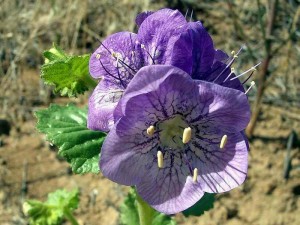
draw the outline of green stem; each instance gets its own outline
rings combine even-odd
[[[143,201],[141,197],[137,194],[137,199],[136,197],[137,202],[137,206],[139,214],[139,217],[140,225],[151,225],[152,223],[153,218],[155,213],[155,210],[148,205],[145,201]]]
[[[69,209],[65,209],[64,212],[64,216],[70,221],[72,225],[79,225],[77,221],[73,215],[70,211]]]

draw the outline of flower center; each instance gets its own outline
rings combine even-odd
[[[184,120],[181,115],[176,115],[173,117],[168,119],[161,122],[158,126],[158,127],[160,131],[159,135],[162,145],[166,147],[176,149],[185,147],[184,146],[184,144],[182,140],[182,136],[185,128],[189,126],[188,125]]]

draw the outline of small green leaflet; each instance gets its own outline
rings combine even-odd
[[[120,224],[123,225],[140,225],[139,218],[139,214],[137,204],[137,194],[134,188],[131,188],[131,189],[120,208]],[[152,217],[152,221],[150,225],[176,225],[176,223],[171,217],[164,214],[158,212],[151,208],[151,210],[154,210],[149,214],[153,215]]]
[[[205,213],[204,212],[209,210],[213,208],[215,199],[215,194],[209,193],[205,193],[204,195],[196,204],[182,212],[186,217],[191,216],[200,216]]]
[[[48,199],[44,202],[39,201],[35,200],[30,200],[26,201],[23,205],[23,209],[24,213],[29,217],[30,224],[35,225],[54,225],[61,224],[63,218],[69,215],[78,207],[79,201],[79,193],[77,189],[71,192],[67,192],[66,190],[62,190],[60,189],[48,195]]]
[[[45,60],[45,64],[41,68],[41,76],[45,84],[55,86],[55,92],[59,92],[63,96],[75,97],[79,94],[83,94],[86,90],[93,89],[97,85],[97,81],[93,80],[89,73],[89,61],[90,55],[74,56],[69,56],[64,53],[60,48],[54,45],[50,50],[44,52]]]
[[[87,121],[87,109],[81,109],[71,104],[66,106],[61,106],[53,104],[47,109],[40,110],[35,113],[38,120],[37,127],[39,131],[45,134],[48,140],[59,148],[58,154],[66,159],[71,165],[73,172],[78,174],[91,173],[99,173],[99,166],[98,166],[100,150],[106,134],[101,132],[89,130],[86,125]]]

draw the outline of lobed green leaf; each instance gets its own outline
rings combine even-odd
[[[73,105],[62,106],[56,105],[52,105],[47,109],[40,110],[35,113],[38,120],[37,128],[40,132],[45,133],[48,140],[59,148],[58,154],[67,160],[71,166],[74,173],[81,174],[90,172],[93,173],[99,173],[99,168],[98,166],[100,150],[106,134],[101,132],[89,130],[87,127],[87,109],[81,109]]]
[[[93,88],[97,85],[96,81],[92,79],[89,73],[89,61],[90,55],[74,56],[69,56],[62,50],[58,46],[54,45],[50,50],[44,52],[45,60],[45,64],[41,68],[41,76],[44,81],[46,85],[54,85],[55,87],[54,91],[59,93],[63,96],[75,97],[79,94],[83,94],[83,93],[91,88]]]

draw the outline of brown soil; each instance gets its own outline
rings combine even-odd
[[[10,136],[1,136],[4,146],[0,147],[0,224],[4,225],[15,224],[26,224],[26,219],[21,211],[21,204],[24,199],[36,199],[45,200],[48,193],[60,188],[72,189],[79,188],[81,194],[80,199],[80,207],[75,214],[81,224],[92,225],[118,225],[118,207],[126,194],[127,188],[119,186],[100,175],[73,175],[67,163],[57,157],[53,150],[42,134],[38,133],[35,128],[36,121],[31,113],[40,107],[46,107],[46,105],[34,106],[33,102],[28,100],[26,104],[28,116],[13,121],[13,128]],[[176,216],[177,223],[189,225],[196,224],[215,225],[219,224],[234,225],[243,224],[272,225],[300,225],[300,170],[292,170],[288,181],[283,180],[283,169],[286,150],[286,141],[291,128],[298,128],[297,132],[300,132],[300,122],[296,115],[300,113],[300,109],[295,108],[284,109],[268,105],[264,105],[260,123],[258,125],[254,138],[251,143],[249,174],[245,184],[225,194],[218,195],[214,209],[199,218],[195,217],[185,218],[181,215]],[[23,94],[25,97],[38,95],[39,77],[36,71],[26,71],[21,75],[26,89]],[[299,147],[292,151],[293,158],[292,165],[300,165]],[[81,105],[87,97],[77,99],[76,103]],[[62,98],[56,98],[56,102],[67,102]],[[11,110],[18,109],[15,102]],[[290,114],[295,116],[293,121]]]

